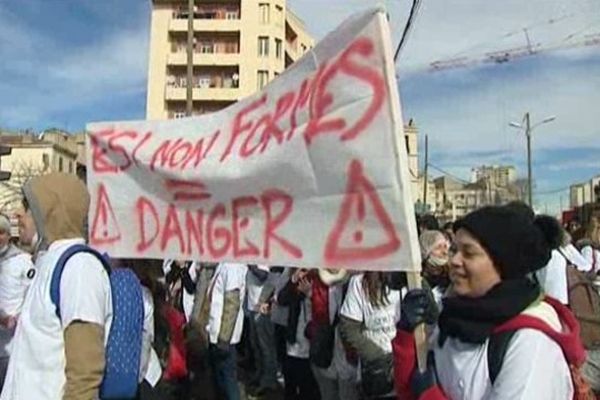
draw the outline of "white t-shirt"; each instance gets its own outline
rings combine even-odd
[[[578,270],[585,271],[589,271],[591,267],[573,245],[569,245],[559,250],[553,250],[551,254],[551,258],[547,265],[535,273],[538,280],[545,293],[566,305],[568,304],[568,290],[567,273],[566,269],[567,265],[567,261],[566,256],[570,262],[574,264]]]
[[[345,317],[363,323],[364,329],[363,334],[370,340],[387,353],[392,353],[392,346],[391,342],[395,336],[396,332],[396,324],[400,318],[400,314],[401,292],[397,290],[389,290],[388,297],[389,301],[387,305],[380,307],[375,307],[370,303],[362,285],[364,274],[352,276],[340,314]]]
[[[431,339],[431,346],[434,350],[437,376],[442,389],[450,400],[527,400],[531,399],[562,400],[574,398],[570,371],[560,346],[543,333],[532,329],[521,329],[515,333],[506,352],[502,368],[493,386],[489,377],[487,356],[488,340],[482,345],[465,343],[453,338],[447,338],[442,349],[437,345],[438,333],[437,328]],[[544,302],[537,307],[546,307],[545,313],[554,313],[554,320],[550,325],[556,329],[560,329],[560,322],[553,309]]]
[[[569,244],[566,246],[561,248],[561,250],[570,262],[574,264],[577,269],[583,272],[587,272],[592,270],[592,263],[585,258],[573,244]]]
[[[144,317],[142,339],[142,351],[140,365],[140,382],[145,380],[153,387],[157,384],[162,374],[162,369],[160,365],[160,362],[153,348],[154,336],[155,336],[154,327],[154,304],[151,292],[148,288],[142,287],[143,304],[144,312]]]
[[[191,321],[190,320],[193,308],[195,296],[195,293],[189,293],[182,287],[182,299],[183,311],[185,315],[187,322]],[[196,284],[198,277],[198,271],[200,267],[199,262],[192,262],[188,269],[188,273],[192,281]],[[163,272],[165,276],[171,271],[172,265],[175,260],[168,259],[163,262]]]
[[[240,305],[233,333],[230,344],[236,344],[240,342],[243,328],[243,305],[246,289],[246,276],[248,269],[246,264],[230,263],[220,263],[218,266],[212,279],[208,290],[211,297],[211,304],[207,329],[212,344],[217,344],[220,331],[225,295],[226,292],[238,290]]]
[[[558,300],[564,304],[568,304],[567,272],[566,271],[567,263],[565,258],[556,250],[552,250],[551,258],[546,266],[535,273],[540,285],[546,294]]]
[[[267,281],[266,280],[262,282],[249,270],[248,271],[246,279],[247,289],[247,310],[257,312],[259,308],[260,304],[260,298],[261,292]],[[262,271],[269,273],[269,267],[265,265],[257,265],[257,268]]]
[[[0,316],[17,316],[21,311],[27,291],[35,275],[35,270],[29,254],[22,252],[0,262]],[[8,330],[0,326],[0,357],[7,357],[9,354],[9,346],[14,333],[14,329]]]
[[[60,288],[60,299],[61,319],[57,318],[49,293],[52,274],[59,258],[67,248],[75,244],[84,244],[84,239],[55,240],[47,251],[39,254],[35,263],[37,276],[33,281],[27,293],[13,341],[11,355],[5,383],[0,400],[62,399],[66,380],[65,371],[64,329],[75,320],[99,324],[105,327],[105,344],[109,334],[112,317],[112,300],[108,275],[100,261],[91,254],[83,253],[72,256],[64,267]]]
[[[597,272],[600,270],[600,251],[596,249],[595,249],[591,246],[586,246],[582,249],[581,253],[582,255],[590,265],[592,265],[593,270]]]

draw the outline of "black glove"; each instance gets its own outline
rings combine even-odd
[[[430,290],[422,289],[415,289],[408,292],[402,301],[401,306],[401,318],[398,327],[403,330],[411,332],[414,331],[415,327],[423,323],[432,324],[436,322],[438,317],[438,309],[432,294]]]
[[[387,395],[394,389],[393,366],[393,357],[391,353],[370,361],[361,360],[361,373],[362,377],[361,386],[365,396],[369,398],[374,397],[380,398],[379,397]]]
[[[437,376],[435,366],[435,360],[433,352],[429,352],[427,359],[427,368],[424,372],[420,372],[417,365],[412,375],[410,384],[413,394],[418,398],[426,391],[432,387],[437,385]]]

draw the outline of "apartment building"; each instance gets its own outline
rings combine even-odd
[[[441,222],[454,221],[479,208],[486,204],[490,204],[486,196],[487,191],[485,186],[482,182],[474,183],[467,183],[461,182],[449,176],[442,176],[434,180],[436,191],[436,207],[435,214]]]
[[[581,207],[589,203],[600,202],[600,175],[598,175],[586,182],[575,184],[570,186],[570,208],[574,208]]]
[[[473,183],[481,181],[485,181],[494,188],[507,188],[517,180],[516,169],[514,166],[500,166],[496,165],[488,166],[484,165],[473,169],[472,170],[472,181]]]
[[[285,0],[225,0],[197,1],[194,8],[193,87],[193,111],[195,115],[217,111],[259,90],[314,46],[314,41],[306,31],[303,23],[287,6]],[[186,0],[152,0],[152,7],[146,115],[148,119],[167,119],[184,117],[186,108],[188,4]]]

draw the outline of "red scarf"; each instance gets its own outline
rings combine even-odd
[[[329,307],[329,287],[316,276],[312,281],[311,303],[312,311],[311,320],[318,324],[330,324]]]

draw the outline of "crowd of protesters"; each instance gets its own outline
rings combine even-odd
[[[409,399],[592,399],[600,389],[600,309],[583,316],[575,304],[569,273],[577,273],[582,286],[594,282],[600,263],[600,221],[593,217],[588,226],[562,226],[552,217],[537,215],[526,205],[518,203],[480,209],[442,227],[431,214],[417,219],[421,251],[423,288],[409,290],[405,273],[347,269],[301,268],[176,260],[111,260],[109,269],[95,253],[80,252],[65,260],[67,249],[85,243],[89,197],[84,183],[66,174],[52,174],[31,179],[23,188],[22,209],[17,213],[19,233],[18,246],[10,241],[10,218],[0,214],[0,400],[65,399],[99,399],[113,361],[109,344],[122,322],[111,270],[131,269],[140,283],[140,349],[136,354],[135,399],[304,399],[308,400]],[[427,363],[419,368],[415,338],[425,334],[428,350]],[[50,294],[57,285],[62,293],[58,301]],[[54,270],[61,268],[58,282]]]

